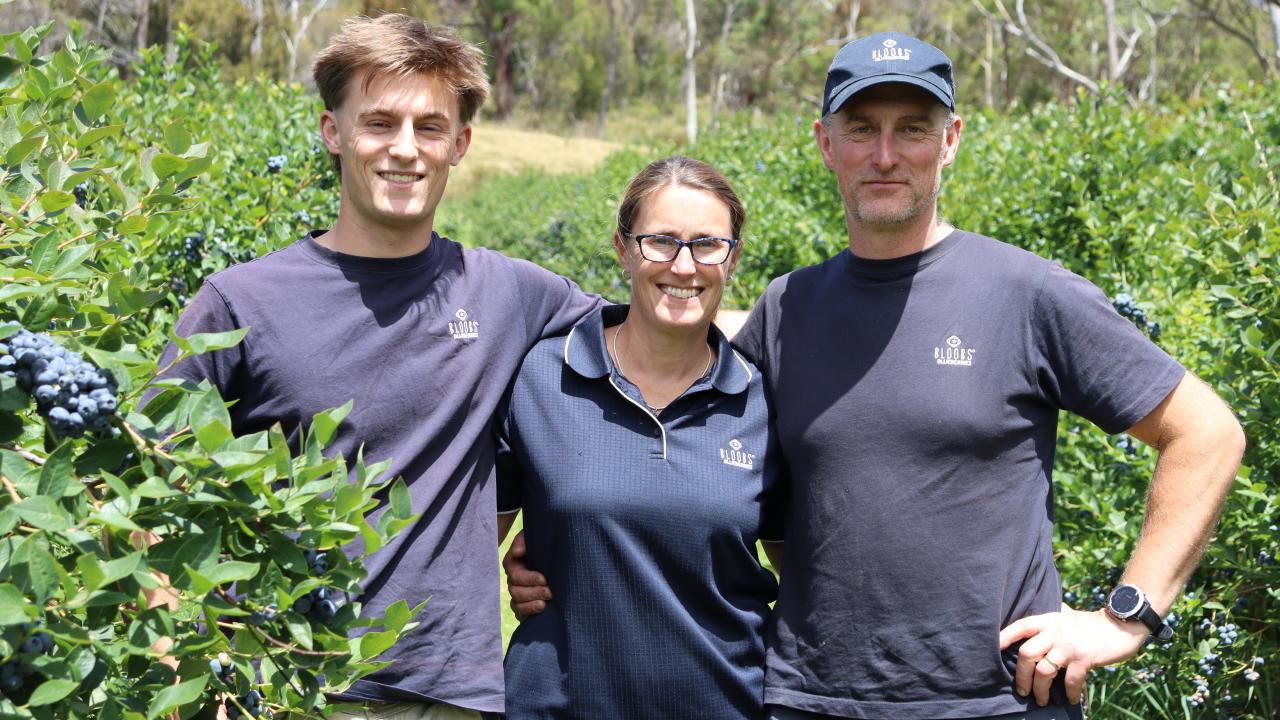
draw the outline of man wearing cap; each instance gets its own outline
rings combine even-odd
[[[1079,719],[1082,689],[1089,668],[1119,662],[1136,653],[1150,634],[1165,634],[1163,619],[1199,558],[1238,466],[1244,440],[1238,422],[1216,395],[1115,312],[1102,291],[1052,261],[941,222],[936,208],[942,170],[955,160],[964,123],[955,113],[951,63],[940,50],[906,34],[880,33],[849,43],[837,54],[827,76],[822,117],[813,127],[824,162],[838,176],[850,247],[827,261],[775,279],[734,341],[761,368],[774,400],[781,443],[793,482],[780,593],[768,639],[766,700],[776,720],[840,717],[883,719],[982,718]],[[1052,472],[1058,412],[1075,412],[1109,432],[1126,431],[1159,451],[1142,536],[1107,610],[1087,612],[1064,607],[1053,557]]]

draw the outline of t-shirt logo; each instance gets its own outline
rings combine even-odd
[[[478,322],[470,319],[466,310],[459,308],[454,315],[457,320],[448,323],[449,330],[455,340],[474,339],[478,338],[479,328]]]
[[[911,53],[910,49],[897,47],[897,42],[891,38],[885,40],[882,44],[884,48],[872,50],[872,58],[874,62],[897,60],[905,61],[910,59]]]
[[[737,439],[732,439],[729,443],[729,449],[721,448],[719,452],[723,463],[731,466],[749,470],[753,469],[755,456],[754,454],[743,451],[743,444]]]
[[[963,347],[963,340],[954,334],[945,339],[945,347],[935,347],[934,356],[936,364],[941,365],[964,366],[972,366],[975,349]]]

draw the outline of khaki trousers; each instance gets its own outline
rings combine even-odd
[[[462,708],[442,703],[367,703],[362,710],[350,712],[339,712],[328,715],[328,720],[480,720],[484,716],[479,711]]]

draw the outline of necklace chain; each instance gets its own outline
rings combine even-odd
[[[614,362],[617,367],[619,374],[626,378],[626,374],[621,363],[621,352],[618,340],[621,328],[626,323],[621,323],[616,327],[613,337],[613,356]],[[708,356],[706,365],[699,377],[705,377],[709,372],[714,362],[714,355],[709,344],[706,347]],[[659,413],[669,407],[669,403],[661,407],[648,406],[655,413]]]

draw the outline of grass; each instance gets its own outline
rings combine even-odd
[[[568,137],[516,128],[500,124],[481,123],[473,128],[471,145],[462,162],[452,170],[446,192],[446,198],[460,198],[474,192],[487,178],[497,174],[514,174],[524,170],[538,170],[554,174],[587,171],[597,166],[608,155],[623,148],[622,144],[586,137]]]

